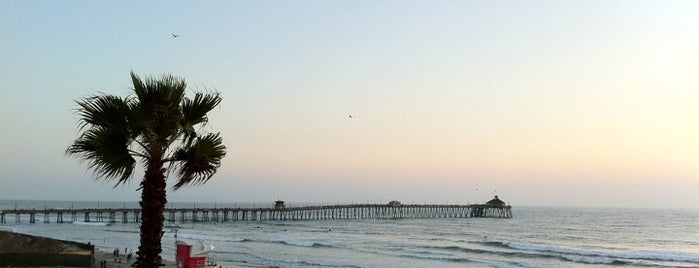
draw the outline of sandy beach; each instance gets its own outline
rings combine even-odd
[[[135,254],[131,257],[130,262],[127,258],[122,252],[119,257],[114,257],[113,250],[115,249],[101,248],[96,247],[94,256],[95,260],[95,264],[93,267],[99,268],[102,261],[107,260],[107,267],[112,268],[124,268],[131,267],[136,258]],[[176,261],[164,259],[162,263],[165,265],[160,267],[167,268],[177,268]]]
[[[114,249],[104,248],[95,247],[95,265],[92,266],[95,268],[99,268],[102,261],[106,259],[108,268],[130,268],[133,263],[134,263],[136,258],[134,253],[132,257],[129,261],[126,256],[120,252],[120,256],[117,258],[114,257],[113,252]],[[262,266],[249,264],[245,263],[237,263],[233,264],[228,264],[224,265],[220,264],[214,267],[229,268],[247,268],[254,267],[261,268],[267,266]],[[175,260],[163,259],[163,265],[165,265],[160,268],[177,268]]]

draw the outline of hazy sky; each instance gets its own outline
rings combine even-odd
[[[546,205],[631,207],[666,206],[699,207],[699,1],[202,1],[0,1],[0,199],[35,199],[133,201],[139,198],[136,188],[143,173],[138,173],[130,185],[113,189],[113,183],[95,181],[85,165],[64,155],[64,150],[78,134],[75,98],[100,92],[125,96],[131,90],[129,71],[158,76],[166,72],[185,77],[193,90],[218,89],[225,99],[212,116],[207,131],[221,131],[229,151],[218,174],[205,186],[169,192],[170,201],[269,202],[278,198],[293,202],[338,202],[471,203],[488,201],[495,192],[512,205]]]

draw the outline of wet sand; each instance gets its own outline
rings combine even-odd
[[[113,255],[113,249],[95,247],[95,265],[92,267],[100,268],[100,262],[106,259],[108,268],[130,268],[135,261],[136,257],[135,252],[129,262],[125,254],[121,254],[124,252],[120,252],[120,257],[116,259]],[[263,268],[268,266],[262,266],[249,264],[240,262],[242,263],[228,264],[219,264],[214,267],[231,268]],[[177,268],[176,262],[173,260],[163,259],[163,265],[165,265],[160,268]]]

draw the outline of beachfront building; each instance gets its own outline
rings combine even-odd
[[[497,206],[505,206],[506,204],[505,202],[499,199],[497,195],[495,195],[494,198],[487,202],[486,201],[486,205]]]
[[[397,201],[393,200],[395,201],[390,201],[388,204],[389,207],[398,207],[402,205],[401,202]]]

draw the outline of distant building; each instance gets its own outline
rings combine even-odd
[[[402,205],[401,202],[397,201],[393,200],[395,201],[390,201],[388,204],[389,207],[397,207]]]
[[[487,202],[486,201],[486,205],[497,206],[505,206],[506,204],[505,202],[499,199],[497,195],[495,195],[493,199]]]
[[[284,201],[280,200],[276,200],[278,201],[275,201],[275,205],[274,208],[277,209],[284,209],[285,207]]]

